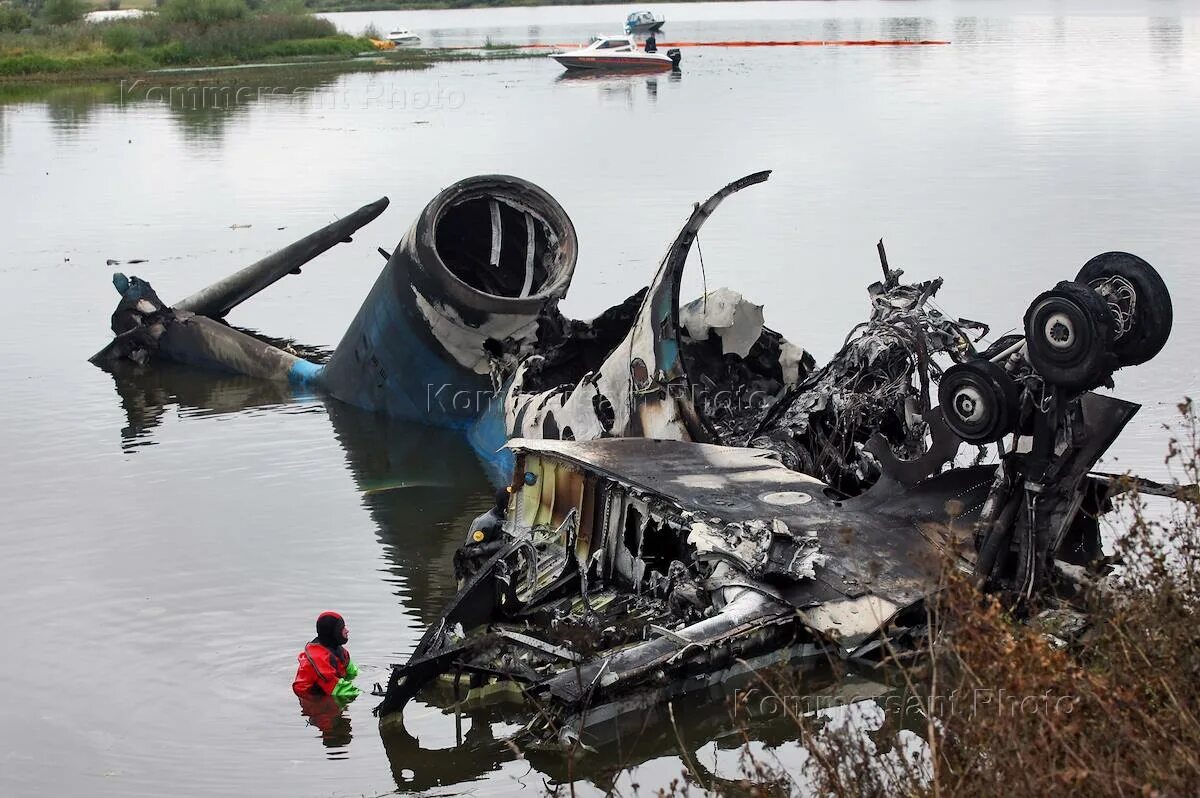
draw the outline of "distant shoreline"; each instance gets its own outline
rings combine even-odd
[[[556,6],[627,5],[631,9],[645,5],[659,6],[680,3],[707,2],[745,2],[749,0],[657,0],[649,4],[636,2],[624,4],[608,0],[561,0],[553,2],[542,0],[339,0],[316,0],[309,8],[313,13],[433,10],[460,10],[490,8]]]
[[[0,5],[0,31],[0,84],[71,83],[154,77],[156,83],[236,70],[378,71],[423,68],[440,61],[531,57],[528,53],[486,40],[481,47],[460,49],[396,48],[372,27],[355,37],[339,31],[331,20],[319,18],[298,4],[299,0],[261,0],[253,10],[245,0],[167,0],[156,13],[126,15],[101,21],[86,21],[81,0],[74,5],[60,16],[36,16]]]
[[[454,49],[426,49],[410,51],[399,57],[385,53],[347,57],[322,57],[282,59],[277,61],[235,61],[223,63],[197,64],[170,67],[132,62],[128,64],[116,63],[79,62],[47,69],[4,75],[5,59],[0,58],[0,88],[43,85],[84,84],[103,82],[151,80],[156,85],[172,85],[205,82],[232,76],[249,79],[281,70],[302,70],[313,73],[386,72],[425,69],[435,64],[456,61],[523,59],[541,57],[544,52],[522,51],[500,47],[489,51],[482,48]]]
[[[397,58],[383,54],[345,58],[286,59],[278,61],[235,61],[224,64],[199,64],[172,67],[110,64],[101,66],[86,64],[13,74],[0,73],[0,96],[5,88],[24,86],[101,83],[116,80],[151,80],[156,85],[166,85],[205,82],[231,76],[244,78],[261,76],[283,70],[293,71],[302,70],[316,74],[334,72],[389,72],[420,70],[449,61],[476,61],[539,58],[543,53],[510,51],[502,48],[489,52],[481,48],[464,49],[417,50],[415,58]],[[0,67],[4,66],[4,59],[0,59]]]

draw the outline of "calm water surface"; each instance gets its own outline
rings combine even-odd
[[[0,325],[0,438],[7,463],[0,487],[0,603],[7,623],[9,692],[0,705],[0,795],[372,795],[410,788],[502,795],[566,778],[554,759],[521,761],[495,740],[514,728],[500,718],[471,728],[467,749],[455,752],[454,718],[415,703],[406,720],[420,743],[384,750],[364,696],[325,735],[307,722],[289,688],[296,655],[320,609],[345,612],[365,684],[384,680],[452,591],[449,559],[467,520],[487,505],[487,484],[470,454],[452,435],[391,423],[266,384],[166,369],[144,378],[108,375],[85,362],[106,341],[114,268],[149,278],[165,299],[179,297],[366,202],[388,194],[391,209],[356,238],[234,312],[232,322],[318,346],[334,346],[382,264],[374,247],[391,247],[437,190],[470,173],[507,172],[535,180],[559,199],[577,225],[582,253],[566,312],[588,318],[645,283],[690,205],[735,176],[771,167],[772,179],[723,205],[701,237],[709,284],[730,284],[766,306],[768,323],[825,358],[866,310],[864,286],[877,276],[874,241],[885,237],[891,259],[914,277],[945,276],[941,306],[1006,330],[1017,325],[1030,299],[1105,249],[1133,250],[1159,267],[1175,294],[1175,336],[1157,360],[1118,378],[1118,394],[1146,405],[1115,451],[1120,464],[1162,477],[1161,454],[1173,400],[1200,387],[1200,276],[1200,18],[1187,2],[1057,2],[1053,4],[980,2],[747,3],[664,6],[668,40],[946,38],[949,47],[685,49],[682,74],[567,81],[549,59],[440,65],[425,72],[317,78],[283,74],[260,94],[203,109],[193,101],[134,101],[118,86],[56,88],[0,94]],[[332,15],[344,29],[410,27],[433,45],[581,40],[617,29],[628,8],[617,6]],[[619,785],[662,786],[683,769],[674,740],[636,745],[625,761],[642,764]],[[687,727],[703,766],[733,773],[737,753],[698,720]],[[606,789],[608,759],[585,768],[582,790]],[[771,745],[787,763],[799,761],[792,742]],[[699,269],[691,270],[686,293],[700,291]]]

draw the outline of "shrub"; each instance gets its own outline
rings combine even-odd
[[[37,53],[28,53],[20,55],[0,57],[0,76],[10,77],[42,74],[95,72],[99,70],[130,69],[143,69],[150,65],[145,59],[136,54],[93,54],[76,57],[58,57]]]
[[[45,0],[42,10],[43,16],[47,22],[53,25],[64,25],[80,20],[88,9],[87,3],[82,0]]]
[[[290,13],[291,7],[273,2],[269,10],[251,14],[244,0],[165,0],[164,12],[150,17],[82,25],[37,25],[37,36],[5,36],[0,75],[60,74],[107,70],[126,64],[139,68],[158,66],[200,66],[304,56],[320,57],[353,56],[369,47],[364,40],[339,34],[333,23],[306,13]],[[0,0],[0,34],[10,26],[21,30],[28,24],[29,14],[20,15],[8,0]],[[80,2],[84,0],[46,0],[48,10],[61,20],[69,16],[56,4]]]
[[[32,17],[24,9],[8,5],[0,5],[0,32],[19,32],[29,28],[32,24]]]
[[[153,49],[153,57],[161,63],[175,65],[225,62],[231,59],[246,60],[296,55],[331,55],[354,54],[364,49],[362,41],[338,34],[335,26],[328,21],[309,16],[264,14],[209,26],[161,21],[151,26],[135,25],[138,30],[155,32],[139,43],[145,46],[161,45]],[[128,42],[128,34],[117,33],[117,43]]]
[[[350,37],[338,36],[320,39],[287,40],[265,45],[257,51],[257,57],[267,58],[317,56],[352,56],[364,50],[361,41]]]
[[[268,13],[280,15],[300,15],[309,13],[307,8],[302,0],[267,0],[261,3],[262,9]]]
[[[108,49],[120,53],[131,49],[153,45],[157,42],[154,31],[151,27],[141,24],[115,23],[101,26],[100,34],[101,40]]]
[[[110,27],[102,32],[101,38],[105,46],[109,49],[119,53],[135,47],[138,41],[138,33],[131,26],[119,25]]]
[[[52,72],[57,72],[62,70],[61,62],[41,54],[33,53],[29,53],[10,57],[0,58],[0,75],[10,76]]]
[[[219,23],[244,19],[249,15],[249,8],[244,0],[168,0],[162,7],[160,14],[166,21],[176,23],[191,23],[206,27]]]
[[[186,64],[189,60],[189,55],[180,41],[173,41],[153,49],[149,53],[156,63],[172,66]]]

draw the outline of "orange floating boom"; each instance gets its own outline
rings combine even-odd
[[[924,40],[801,40],[797,41],[756,41],[700,42],[662,42],[658,43],[660,47],[750,47],[805,46],[908,46],[949,45],[950,41]]]
[[[705,41],[683,42],[658,42],[658,47],[779,47],[790,46],[794,47],[811,46],[883,46],[887,47],[949,45],[951,41],[931,40],[800,40],[796,41]],[[525,44],[518,47],[529,48],[553,47],[560,48],[577,48],[579,44]]]

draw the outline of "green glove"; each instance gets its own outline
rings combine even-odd
[[[359,695],[361,691],[353,684],[353,680],[358,676],[358,669],[354,661],[349,661],[346,667],[346,675],[338,681],[333,690],[331,695],[337,698],[344,699],[350,699]]]

